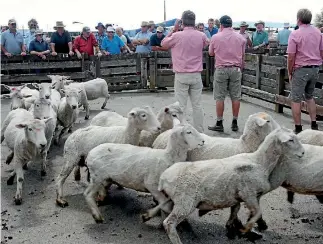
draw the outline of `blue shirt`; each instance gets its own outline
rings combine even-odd
[[[211,35],[209,31],[207,30],[204,31],[204,32],[209,40],[210,38],[211,40]]]
[[[20,55],[22,51],[21,46],[22,48],[23,42],[23,36],[18,32],[14,33],[10,32],[10,29],[7,30],[1,33],[1,44],[7,51],[8,52],[14,55]]]
[[[97,31],[94,35],[98,43],[98,46],[101,47],[103,39],[108,35],[104,32],[103,31],[102,35],[99,35],[99,34]]]
[[[144,45],[137,45],[136,48],[136,53],[146,53],[151,52],[151,48],[150,41],[148,44]],[[136,40],[141,39],[145,39],[145,38],[149,40],[150,40],[150,37],[154,34],[150,32],[142,33],[141,31],[139,32],[138,32],[134,38]]]
[[[119,54],[121,53],[120,48],[124,46],[125,46],[124,42],[116,35],[115,34],[112,40],[108,39],[108,36],[107,36],[103,39],[101,49],[106,51],[110,53],[111,54]]]
[[[150,39],[150,46],[157,46],[161,47],[161,42],[165,37],[164,33],[160,39],[159,37],[158,39],[157,34],[153,34]]]
[[[291,30],[287,29],[283,28],[285,29],[279,31],[278,33],[277,40],[280,45],[288,45],[288,40],[290,33],[291,35]]]
[[[253,31],[252,38],[252,42],[253,46],[257,46],[262,44],[266,44],[266,46],[269,42],[268,37],[268,33],[265,31],[255,31],[254,33]]]
[[[219,33],[218,32],[218,29],[215,27],[211,30],[208,28],[205,30],[208,31],[211,37],[215,34]]]
[[[31,32],[29,29],[29,31],[26,31],[25,35],[24,33],[24,44],[26,45],[26,49],[29,50],[29,46],[31,42],[35,39],[35,32]]]
[[[31,41],[29,45],[29,52],[33,51],[40,52],[46,51],[49,50],[49,46],[47,42],[42,39],[43,40],[39,41],[36,39],[35,39]]]

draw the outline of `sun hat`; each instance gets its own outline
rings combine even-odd
[[[57,21],[55,27],[54,25],[54,29],[59,28],[59,27],[64,28],[65,26],[63,23],[63,21]]]
[[[99,22],[95,28],[98,29],[98,27],[103,27],[105,30],[105,27],[102,22]]]

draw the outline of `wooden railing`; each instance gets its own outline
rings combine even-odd
[[[156,91],[156,89],[174,86],[174,73],[172,69],[171,52],[152,52],[148,54],[126,54],[106,56],[100,58],[83,56],[82,59],[60,55],[56,57],[48,56],[46,61],[34,56],[17,56],[9,58],[2,56],[1,63],[1,80],[2,84],[13,85],[18,85],[26,83],[51,81],[46,74],[58,74],[70,76],[72,80],[81,81],[85,81],[98,77],[102,77],[107,81],[110,91],[135,90],[140,90],[144,89],[152,91]],[[290,107],[290,101],[288,97],[290,89],[286,66],[286,57],[276,53],[284,53],[284,50],[276,48],[271,48],[264,54],[246,54],[242,80],[242,93],[275,104],[277,112],[283,112],[283,107]],[[204,87],[212,89],[214,70],[214,58],[209,56],[207,52],[203,52],[203,65],[202,78]],[[323,71],[321,66],[319,81],[315,89],[314,94],[317,105],[317,110],[318,114],[323,115]],[[303,111],[307,111],[305,102],[302,107]],[[263,53],[263,50],[253,51],[255,53]]]

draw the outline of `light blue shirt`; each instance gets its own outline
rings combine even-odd
[[[8,52],[14,55],[20,55],[22,51],[21,46],[22,48],[23,42],[23,36],[18,32],[14,33],[10,32],[10,28],[9,30],[7,30],[2,33],[1,34],[1,44],[7,51]]]
[[[283,28],[285,29],[279,31],[278,33],[277,40],[280,45],[288,45],[288,43],[289,35],[291,34],[291,30],[287,29]]]
[[[32,40],[33,41],[35,38],[35,32],[31,32],[30,29],[28,32],[27,30],[25,34],[24,32],[24,43],[26,46],[26,50],[30,51],[29,50],[29,46]]]
[[[209,31],[207,30],[204,31],[204,32],[209,40],[210,38],[211,40],[211,35]]]
[[[144,45],[137,45],[136,49],[136,53],[146,53],[151,52],[151,48],[150,41],[148,44]],[[141,31],[139,32],[138,32],[134,38],[134,40],[142,39],[147,38],[149,41],[150,39],[150,37],[154,34],[150,32],[142,33]]]
[[[107,36],[103,38],[102,43],[101,49],[106,51],[110,53],[111,54],[119,54],[121,53],[120,48],[121,48],[126,45],[124,43],[117,35],[114,35],[113,39],[111,41]]]

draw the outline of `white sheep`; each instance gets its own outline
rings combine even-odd
[[[205,146],[200,148],[195,149],[188,152],[188,161],[194,161],[212,159],[216,159],[224,158],[235,155],[241,153],[245,153],[252,152],[256,151],[267,135],[275,129],[280,127],[274,119],[268,114],[263,112],[259,112],[249,116],[245,124],[243,133],[239,139],[232,138],[216,137],[211,137],[205,134],[202,134],[205,140]],[[153,148],[165,148],[165,142],[167,142],[170,132],[166,131],[158,136],[153,144]]]
[[[323,131],[313,130],[309,129],[305,129],[307,130],[304,130],[298,134],[297,135],[300,140],[303,144],[308,144],[320,146],[323,146]]]
[[[152,147],[153,143],[159,134],[167,130],[171,129],[174,125],[174,121],[178,123],[179,122],[183,122],[184,117],[182,108],[180,106],[178,101],[174,103],[169,105],[161,108],[157,114],[157,118],[161,125],[161,131],[154,133],[146,131],[142,131],[141,134],[139,145],[140,146]],[[105,126],[107,127],[112,126],[122,126],[127,124],[127,118],[122,116],[116,112],[104,111],[94,116],[90,124],[90,125]]]
[[[85,166],[85,158],[91,149],[103,143],[114,143],[125,144],[138,145],[141,131],[146,130],[151,131],[160,130],[160,124],[152,110],[149,106],[138,108],[133,108],[128,114],[128,122],[126,126],[115,126],[111,127],[91,126],[76,130],[66,141],[64,147],[64,156],[65,164],[57,179],[57,196],[56,203],[60,206],[64,207],[68,205],[67,201],[63,199],[63,184],[75,166],[74,177],[75,175],[75,180],[80,180],[80,166]]]
[[[34,84],[37,85],[39,92],[39,96],[40,98],[49,99],[51,100],[51,104],[56,114],[57,112],[61,97],[60,93],[55,89],[52,88],[52,84],[50,83],[43,83],[39,84]]]
[[[61,89],[61,90],[65,95],[65,97],[61,98],[61,100],[58,108],[57,117],[57,123],[54,142],[58,145],[59,145],[60,140],[66,130],[69,132],[72,132],[72,128],[75,122],[78,117],[79,112],[78,103],[78,94],[82,92],[83,91],[78,89],[72,88],[68,88],[66,89]]]
[[[24,108],[28,110],[33,103],[39,96],[39,92],[36,90],[31,89],[25,86],[28,84],[26,84],[21,86],[16,87],[12,87],[6,86],[11,91],[10,94],[6,95],[10,98],[11,98],[10,110],[13,110],[19,108]]]
[[[123,145],[119,144],[109,143],[101,144],[90,151],[86,160],[91,178],[91,182],[84,193],[85,198],[92,211],[92,215],[97,223],[103,222],[103,218],[98,208],[94,199],[97,192],[100,191],[100,197],[104,197],[105,193],[105,189],[107,189],[115,182],[125,187],[143,192],[149,192],[159,201],[163,201],[167,198],[157,190],[158,186],[159,178],[162,172],[175,163],[185,160],[188,149],[192,149],[203,145],[204,141],[201,135],[189,124],[182,126],[176,126],[172,129],[172,133],[169,139],[168,144],[166,149],[154,149],[147,147],[140,147],[127,144]]]
[[[52,120],[52,118],[42,119],[44,120],[34,119],[32,114],[28,111],[24,109],[19,108],[10,112],[9,112],[2,126],[1,133],[1,143],[4,140],[9,148],[13,151],[7,158],[6,163],[8,164],[13,160],[15,164],[15,170],[11,173],[7,182],[8,185],[12,185],[15,176],[17,173],[17,191],[15,197],[15,204],[18,205],[22,203],[22,185],[24,180],[23,167],[28,161],[38,161],[39,155],[43,155],[47,142],[45,135],[45,130],[46,124]],[[43,162],[41,165],[41,173],[45,170]]]
[[[148,211],[143,217],[145,221],[156,215],[160,209],[170,213],[167,218],[163,221],[163,225],[170,239],[173,244],[182,244],[175,227],[190,215],[196,208],[208,211],[231,207],[231,214],[226,226],[229,232],[235,233],[239,225],[236,218],[238,212],[240,208],[240,202],[244,202],[250,211],[252,217],[240,231],[243,233],[250,231],[254,224],[261,216],[261,209],[259,205],[260,197],[270,191],[274,190],[269,180],[271,174],[279,165],[279,159],[287,152],[302,158],[304,154],[304,148],[292,131],[284,128],[278,128],[269,134],[264,141],[254,153],[244,153],[221,159],[216,159],[192,162],[180,162],[173,165],[167,169],[161,174],[158,188],[168,199],[162,202],[156,207]]]

